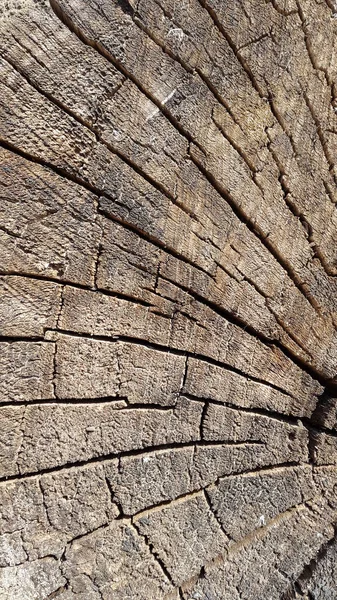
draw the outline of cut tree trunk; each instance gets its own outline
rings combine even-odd
[[[275,600],[295,598],[337,599],[337,333],[337,200],[335,156],[337,145],[337,7],[327,0],[3,0],[0,10],[0,189],[0,330],[1,477],[0,490],[0,600]]]

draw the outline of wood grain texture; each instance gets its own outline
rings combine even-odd
[[[329,0],[4,0],[0,13],[0,597],[5,600],[331,600],[337,597],[337,193],[336,148],[337,120],[337,10]]]

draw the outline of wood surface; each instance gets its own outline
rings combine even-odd
[[[0,600],[337,600],[337,172],[337,5],[331,0],[1,0],[0,13]]]

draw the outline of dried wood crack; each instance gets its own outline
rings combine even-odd
[[[336,539],[337,510],[337,349],[336,76],[336,11],[333,3],[310,0],[191,0],[179,3],[172,0],[7,0],[1,8],[0,155],[0,596],[6,600],[270,600],[335,598],[337,582]]]

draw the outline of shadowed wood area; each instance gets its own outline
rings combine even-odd
[[[337,600],[337,171],[337,5],[324,0],[2,0],[0,14],[0,599],[14,600]]]

